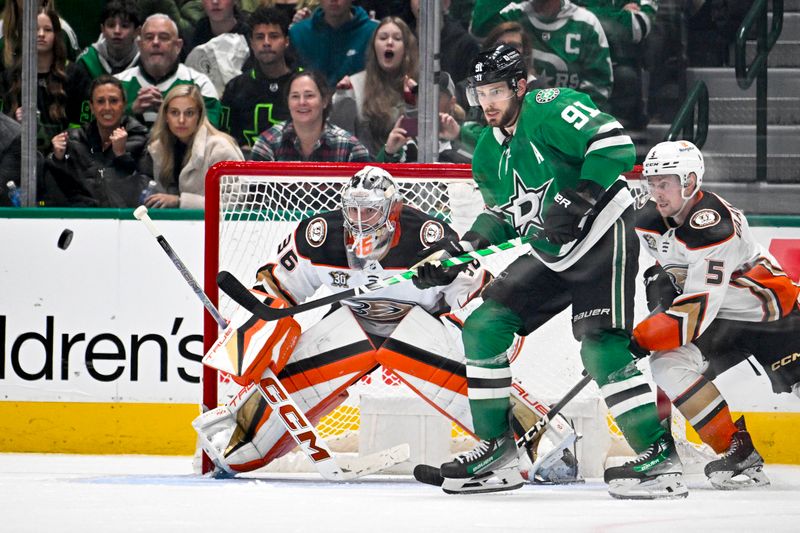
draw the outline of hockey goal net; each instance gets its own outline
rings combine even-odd
[[[228,162],[214,165],[206,177],[205,251],[205,291],[227,319],[236,311],[237,305],[217,289],[215,278],[220,269],[229,271],[246,285],[252,284],[258,267],[274,260],[277,246],[294,228],[299,221],[320,212],[339,209],[341,186],[364,165],[335,163],[284,163]],[[404,164],[383,166],[396,178],[406,203],[446,221],[460,234],[466,231],[483,206],[467,165],[440,165]],[[579,356],[579,345],[572,337],[569,317],[562,313],[530,337],[513,359],[513,372],[538,399],[551,403],[556,401],[580,379],[582,367]],[[320,421],[318,430],[334,449],[356,452],[365,442],[362,430],[365,398],[398,399],[387,404],[401,411],[413,400],[413,395],[389,372],[380,368],[349,389],[349,399]],[[606,456],[625,444],[600,398],[599,389],[592,383],[564,410],[585,437],[579,443],[579,455],[585,475],[600,475]],[[208,409],[227,401],[236,385],[226,376],[206,367],[203,374],[203,406]],[[486,258],[483,266],[497,275],[518,255],[524,252],[524,248]],[[216,322],[206,313],[204,324],[204,343],[207,351],[219,333]],[[304,328],[314,324],[326,311],[322,309],[295,316]],[[453,449],[470,438],[457,427],[447,425]],[[328,294],[320,291],[314,298]]]

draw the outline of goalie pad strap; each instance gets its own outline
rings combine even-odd
[[[289,362],[278,375],[279,378],[286,388],[287,392],[294,392],[301,389],[311,387],[347,374],[358,372],[366,368],[371,369],[376,366],[374,347],[367,339],[353,344],[339,347],[333,350],[300,360]]]

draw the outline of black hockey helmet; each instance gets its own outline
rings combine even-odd
[[[500,44],[492,49],[479,53],[472,61],[467,82],[467,96],[470,104],[474,106],[479,105],[474,89],[483,85],[505,81],[512,90],[517,91],[518,80],[527,78],[527,70],[522,56],[518,50],[506,44]]]

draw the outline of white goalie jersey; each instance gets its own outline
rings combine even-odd
[[[284,299],[291,305],[296,305],[312,297],[319,288],[326,287],[333,293],[343,291],[403,272],[416,263],[419,252],[442,238],[458,239],[458,235],[443,222],[407,205],[402,209],[390,251],[379,261],[368,261],[362,270],[350,267],[346,250],[343,214],[339,211],[327,212],[301,222],[295,231],[278,245],[276,261],[260,268],[258,279],[267,291]],[[409,282],[397,284],[368,295],[345,300],[340,302],[351,309],[364,329],[373,334],[384,336],[416,305],[435,316],[460,308],[477,295],[490,276],[482,269],[469,268],[463,272],[449,285],[421,290]]]

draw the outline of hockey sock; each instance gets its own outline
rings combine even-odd
[[[473,312],[464,324],[463,333],[464,347],[467,359],[467,377],[469,401],[476,435],[482,439],[496,438],[509,430],[508,414],[512,376],[506,351],[512,344],[515,332],[522,327],[522,320],[508,308],[492,300],[486,300],[478,309]]]
[[[703,442],[709,445],[718,453],[726,451],[730,445],[733,434],[738,430],[732,420],[728,405],[714,384],[701,376],[691,387],[675,398],[674,404],[697,432]]]
[[[616,329],[594,332],[582,338],[581,355],[585,368],[598,384],[611,414],[631,447],[639,454],[666,432],[660,424],[652,390],[649,384],[636,366],[628,348],[629,337],[625,331]]]

